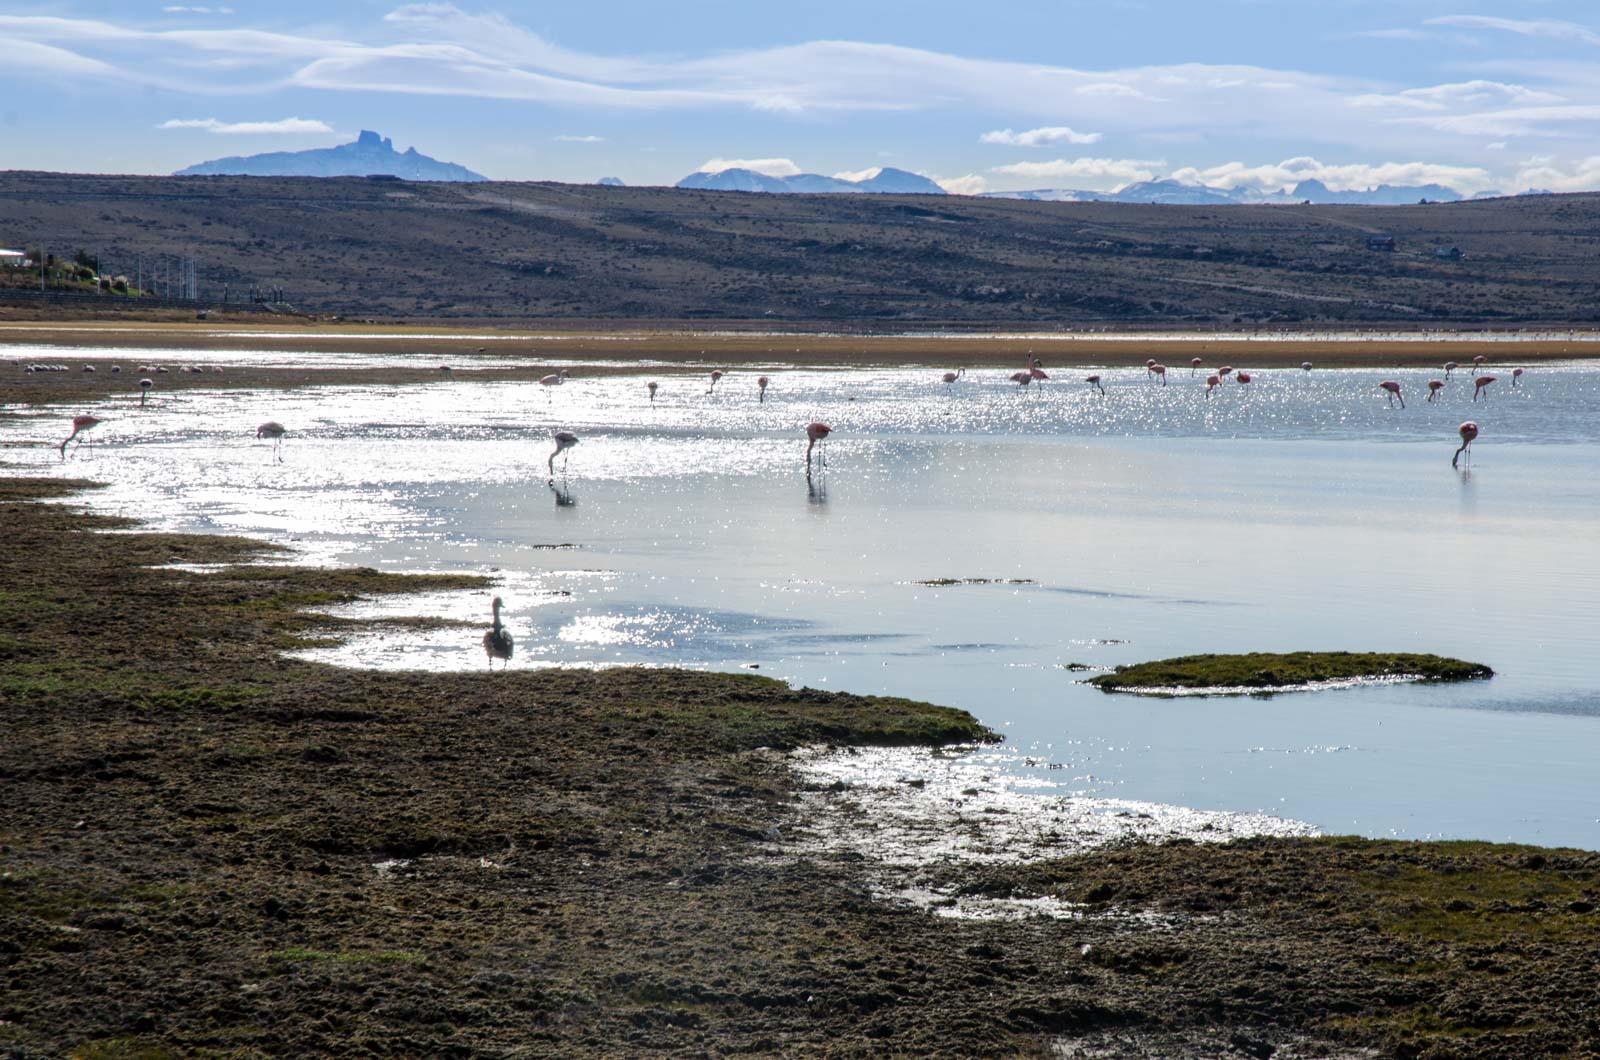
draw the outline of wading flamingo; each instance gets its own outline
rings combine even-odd
[[[1428,384],[1429,392],[1426,401],[1433,404],[1438,394],[1446,385],[1444,381],[1438,380],[1430,380]]]
[[[567,369],[563,369],[556,373],[551,374],[543,377],[538,380],[539,384],[546,388],[547,400],[550,396],[549,388],[562,385],[568,376]]]
[[[724,373],[720,370],[713,370],[710,374],[710,384],[706,393],[709,395],[714,393],[714,389],[717,383],[722,377]]]
[[[103,421],[91,415],[83,414],[72,417],[72,432],[58,446],[64,462],[66,446],[76,438],[80,447],[83,439],[80,437],[99,425]]]
[[[806,463],[809,472],[812,458],[812,449],[820,443],[824,443],[833,429],[829,426],[820,422],[812,422],[805,426],[805,432],[808,439],[808,445],[806,451]],[[826,466],[825,449],[818,454],[819,461],[824,468]]]
[[[154,384],[152,379],[147,378],[143,378],[138,382],[141,389],[141,407],[144,407],[149,393]]]
[[[551,482],[553,483],[553,462],[556,455],[564,453],[580,441],[579,437],[575,433],[568,431],[559,431],[554,433],[553,438],[555,446],[547,462],[547,469],[549,473]],[[563,456],[563,473],[565,476],[568,457]]]
[[[1460,367],[1456,361],[1447,361],[1443,366],[1445,370],[1447,380],[1455,370]]]
[[[493,619],[491,629],[484,634],[482,642],[488,658],[489,666],[492,672],[493,662],[497,657],[507,664],[512,657],[514,648],[514,641],[512,635],[502,624],[500,617],[502,599],[498,595],[492,600]]]
[[[1163,365],[1159,363],[1149,366],[1148,371],[1160,380],[1160,385],[1167,386],[1167,380],[1166,376],[1167,368]]]
[[[1310,372],[1313,367],[1313,362],[1309,361],[1303,361],[1300,366],[1303,371]]]
[[[1097,374],[1086,376],[1085,381],[1090,384],[1093,388],[1097,389],[1101,395],[1105,395],[1106,391],[1101,382],[1101,376]]]
[[[272,441],[272,451],[274,456],[281,460],[281,442],[286,433],[286,428],[280,423],[276,421],[268,421],[261,424],[258,428],[256,434],[257,439],[268,439]]]
[[[1479,429],[1475,422],[1469,421],[1461,424],[1458,430],[1463,443],[1455,452],[1452,458],[1452,468],[1458,467],[1458,461],[1463,452],[1467,453],[1470,468],[1470,444],[1478,437]]]
[[[1221,377],[1226,377],[1233,373],[1234,369],[1230,366],[1225,365],[1219,368],[1217,374]]]
[[[647,382],[647,387],[650,403],[654,402],[659,384],[655,381]]]
[[[1148,358],[1145,363],[1145,365],[1147,372],[1147,379],[1151,376],[1153,369],[1157,362],[1154,358]]]
[[[1030,355],[1030,376],[1033,381],[1040,383],[1049,379],[1048,374],[1043,371],[1037,358]]]
[[[1490,375],[1478,376],[1474,381],[1474,391],[1473,400],[1476,402],[1481,391],[1487,399],[1487,387],[1495,381],[1497,377]]]
[[[1009,379],[1025,389],[1032,381],[1031,371],[1021,371],[1010,374]]]
[[[1524,373],[1525,369],[1518,367],[1513,369],[1512,374],[1512,387],[1516,388],[1519,384],[1519,379]]]
[[[1242,385],[1247,385],[1252,381],[1252,377],[1248,372],[1240,370],[1242,371],[1237,372],[1235,377],[1238,383]]]
[[[764,403],[765,397],[765,392],[769,384],[769,378],[763,375],[757,378],[757,382],[759,394],[759,399],[760,403]]]
[[[1203,359],[1199,356],[1191,358],[1191,376],[1194,376],[1197,372],[1202,363]]]
[[[1206,385],[1206,396],[1209,400],[1213,389],[1219,387],[1221,383],[1220,375],[1215,374],[1207,376]]]
[[[1386,380],[1379,383],[1378,387],[1386,391],[1391,407],[1398,397],[1401,409],[1405,409],[1405,405],[1399,382],[1390,380]]]
[[[1473,359],[1474,368],[1481,369],[1488,358],[1484,355],[1480,354],[1475,356]]]
[[[942,379],[945,384],[953,384],[964,376],[965,368],[963,367],[953,371],[948,371],[943,374]]]

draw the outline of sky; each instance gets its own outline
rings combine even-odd
[[[926,173],[954,192],[1055,188],[1108,189],[1159,177],[1272,193],[1313,177],[1336,189],[1437,182],[1462,192],[1600,189],[1600,7],[1591,0],[1128,0],[855,0],[538,3],[257,2],[182,4],[56,0],[49,4],[0,2],[0,169],[156,174],[222,156],[333,146],[366,128],[496,179],[671,184],[693,171],[742,164],[765,172],[867,175],[885,165]]]

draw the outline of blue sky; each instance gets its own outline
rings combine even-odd
[[[1313,176],[1336,188],[1436,181],[1463,191],[1600,188],[1600,7],[1573,0],[1475,3],[1468,0],[1209,0],[804,1],[397,4],[393,2],[55,3],[0,3],[0,168],[160,173],[215,156],[335,145],[365,127],[496,178],[669,184],[695,169],[745,162],[769,172],[861,173],[886,164],[930,174],[954,191],[1111,187],[1157,176],[1271,191]]]

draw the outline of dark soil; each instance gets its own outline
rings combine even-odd
[[[1600,1050],[1600,855],[1532,848],[1339,840],[1133,847],[1025,867],[962,868],[947,882],[986,894],[1056,894],[1100,911],[1179,913],[1176,929],[1151,929],[1118,917],[992,923],[948,920],[875,900],[852,865],[773,858],[767,839],[793,814],[796,781],[774,749],[809,743],[939,743],[988,735],[966,714],[913,702],[798,690],[758,677],[669,671],[377,674],[299,663],[280,651],[340,632],[300,609],[358,595],[478,582],[245,565],[262,546],[226,538],[95,532],[121,524],[36,500],[83,484],[0,479],[0,1056],[369,1055],[1043,1055],[1058,1040],[1095,1055],[1268,1055],[1528,1056]],[[150,568],[175,560],[231,564],[212,575]]]

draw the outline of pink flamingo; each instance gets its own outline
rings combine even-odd
[[[948,371],[943,374],[942,379],[945,384],[953,384],[965,375],[965,368],[963,367],[953,371]]]
[[[1252,381],[1252,376],[1247,372],[1242,370],[1236,373],[1236,379],[1239,384],[1243,385],[1247,385]]]
[[[1313,367],[1313,362],[1309,361],[1303,361],[1300,366],[1303,371],[1308,372],[1312,371]]]
[[[1166,376],[1167,368],[1163,365],[1159,363],[1149,366],[1148,371],[1158,378],[1163,386],[1167,385],[1167,380]]]
[[[579,436],[569,431],[559,431],[554,433],[553,438],[555,446],[547,462],[547,469],[549,473],[551,482],[553,483],[553,462],[556,455],[562,454],[580,442]],[[565,476],[568,457],[563,456],[563,473]]]
[[[1031,371],[1020,371],[1011,374],[1008,378],[1025,389],[1032,381],[1032,376]]]
[[[90,431],[102,422],[99,418],[86,414],[82,414],[72,417],[72,432],[58,446],[63,462],[65,458],[65,447],[77,437],[80,447],[83,439],[79,436]]]
[[[1452,459],[1452,468],[1457,467],[1459,458],[1463,452],[1467,453],[1470,467],[1470,446],[1479,434],[1479,428],[1475,422],[1468,421],[1461,424],[1458,430],[1463,443],[1455,452]]]
[[[1030,375],[1033,380],[1041,383],[1049,379],[1049,375],[1041,369],[1037,358],[1030,355]]]
[[[1439,393],[1446,385],[1444,381],[1438,380],[1430,380],[1428,384],[1429,393],[1426,399],[1428,403],[1433,403]]]
[[[757,382],[759,393],[759,401],[764,404],[765,396],[765,392],[769,384],[769,378],[763,375],[758,377]]]
[[[1234,369],[1230,366],[1224,366],[1219,368],[1217,374],[1222,377],[1226,377],[1233,373]]]
[[[1485,399],[1487,396],[1487,387],[1495,381],[1497,377],[1490,375],[1478,376],[1474,381],[1474,391],[1473,400],[1477,402],[1480,391],[1484,393]]]
[[[1215,374],[1207,376],[1206,385],[1206,396],[1209,400],[1213,389],[1219,387],[1221,383],[1220,375]]]
[[[654,402],[659,384],[655,381],[647,382],[647,387],[650,403]]]
[[[1487,359],[1485,355],[1480,354],[1475,356],[1473,359],[1474,368],[1481,369]]]
[[[811,463],[813,447],[826,440],[833,428],[821,422],[812,422],[805,426],[805,432],[808,439],[808,444],[806,452],[806,462],[809,469]],[[824,451],[818,454],[820,463],[825,467],[825,448]]]
[[[1101,382],[1101,376],[1097,374],[1093,374],[1085,377],[1085,381],[1100,392],[1101,395],[1105,395],[1106,391]]]
[[[710,384],[706,392],[709,396],[714,393],[714,389],[717,383],[722,377],[724,373],[720,370],[713,370],[710,374]]]
[[[567,369],[563,369],[559,372],[541,377],[538,381],[541,386],[546,388],[547,399],[549,399],[551,392],[548,388],[562,385],[568,376]]]
[[[270,439],[273,443],[272,454],[281,461],[281,442],[286,433],[286,428],[280,423],[276,421],[268,421],[259,425],[256,435],[257,439]]]
[[[1460,367],[1456,361],[1447,361],[1443,366],[1446,372],[1446,378],[1448,379],[1453,371]]]
[[[1196,356],[1191,359],[1191,376],[1194,376],[1203,362],[1201,357]]]
[[[1148,358],[1145,363],[1147,371],[1147,379],[1152,373],[1153,369],[1157,362],[1154,358]]]
[[[1519,382],[1520,377],[1524,374],[1524,369],[1520,367],[1515,367],[1512,372],[1512,387],[1517,387]]]
[[[1389,399],[1389,404],[1392,406],[1397,398],[1399,399],[1401,408],[1404,409],[1405,405],[1400,385],[1397,381],[1386,380],[1379,383],[1378,387],[1385,390]]]

